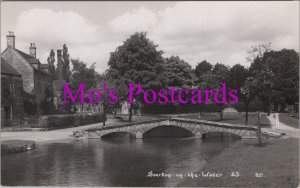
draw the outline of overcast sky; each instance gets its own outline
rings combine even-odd
[[[177,55],[195,67],[196,63],[205,59],[213,64],[220,62],[230,66],[239,63],[245,66],[250,66],[246,59],[246,53],[250,46],[266,42],[272,42],[272,48],[276,50],[286,48],[299,50],[299,1],[279,2],[206,2],[134,2],[1,2],[1,52],[6,48],[6,35],[8,31],[14,31],[16,38],[16,48],[28,53],[29,43],[35,42],[37,47],[37,55],[41,62],[45,63],[51,49],[58,50],[65,42],[69,48],[71,58],[79,58],[88,64],[96,62],[96,67],[99,72],[103,72],[107,67],[107,63],[110,53],[133,33],[137,31],[148,31],[148,37],[156,43],[164,52],[164,56]]]

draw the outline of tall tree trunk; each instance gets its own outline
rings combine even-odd
[[[131,122],[132,120],[132,114],[133,108],[133,104],[130,104],[129,113],[129,117],[128,121]]]
[[[258,110],[258,138],[259,146],[262,146],[261,130],[260,117],[260,113]]]
[[[220,120],[223,120],[223,115],[222,106],[220,106]]]
[[[247,103],[249,102],[245,103],[246,112],[245,119],[245,125],[248,125],[248,115],[249,107],[249,103]]]
[[[285,104],[283,103],[281,103],[280,108],[280,112],[284,112],[285,110]]]
[[[106,105],[103,105],[103,114],[104,118],[103,123],[103,127],[105,127],[106,117]]]
[[[259,97],[257,97],[257,104],[258,108],[257,112],[258,122],[258,142],[259,146],[262,146],[261,129],[260,118],[260,112],[259,101]]]
[[[115,107],[114,109],[114,117],[116,117],[117,113],[117,109]]]
[[[276,112],[278,112],[278,103],[276,103],[278,102],[274,103],[274,108],[272,109]]]
[[[13,119],[13,107],[14,106],[10,105],[10,119]]]

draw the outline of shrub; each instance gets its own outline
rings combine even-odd
[[[73,114],[59,115],[55,115],[41,116],[39,119],[39,125],[40,127],[44,127],[50,129],[57,129],[61,128],[72,127],[90,124],[102,122],[104,121],[104,115],[101,113],[86,113],[82,114]]]

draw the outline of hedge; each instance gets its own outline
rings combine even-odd
[[[81,114],[76,114],[58,115],[54,115],[40,116],[39,121],[39,127],[42,127],[50,129],[54,129],[70,127],[74,127],[79,126],[96,123],[103,122],[104,120],[105,119],[103,114],[101,113],[79,113]]]
[[[143,114],[167,114],[188,113],[209,112],[220,112],[221,108],[219,105],[215,104],[198,104],[200,105],[192,104],[175,104],[177,105],[171,104],[162,105],[158,104],[147,105],[143,104],[141,110]],[[222,108],[231,107],[235,108],[237,111],[241,112],[245,112],[245,105],[242,101],[238,103],[233,105],[223,105]],[[255,102],[251,102],[248,108],[248,112],[253,112],[257,111],[257,105]]]

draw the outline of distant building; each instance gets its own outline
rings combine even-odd
[[[15,121],[20,122],[23,118],[24,110],[22,94],[23,96],[23,90],[22,75],[8,63],[7,64],[6,60],[1,57],[1,94],[3,98],[3,103],[2,108],[4,111],[4,116],[1,117],[3,125],[4,124],[5,124],[4,120],[12,119]]]
[[[42,101],[47,97],[45,91],[47,87],[52,87],[52,81],[49,72],[49,68],[48,64],[42,64],[36,56],[36,49],[35,43],[30,43],[29,50],[29,54],[16,49],[15,44],[15,36],[13,32],[9,32],[7,36],[7,48],[1,53],[1,57],[13,68],[19,73],[21,74],[23,86],[24,91],[35,96],[36,96],[37,108],[37,112],[40,112],[41,106]]]

